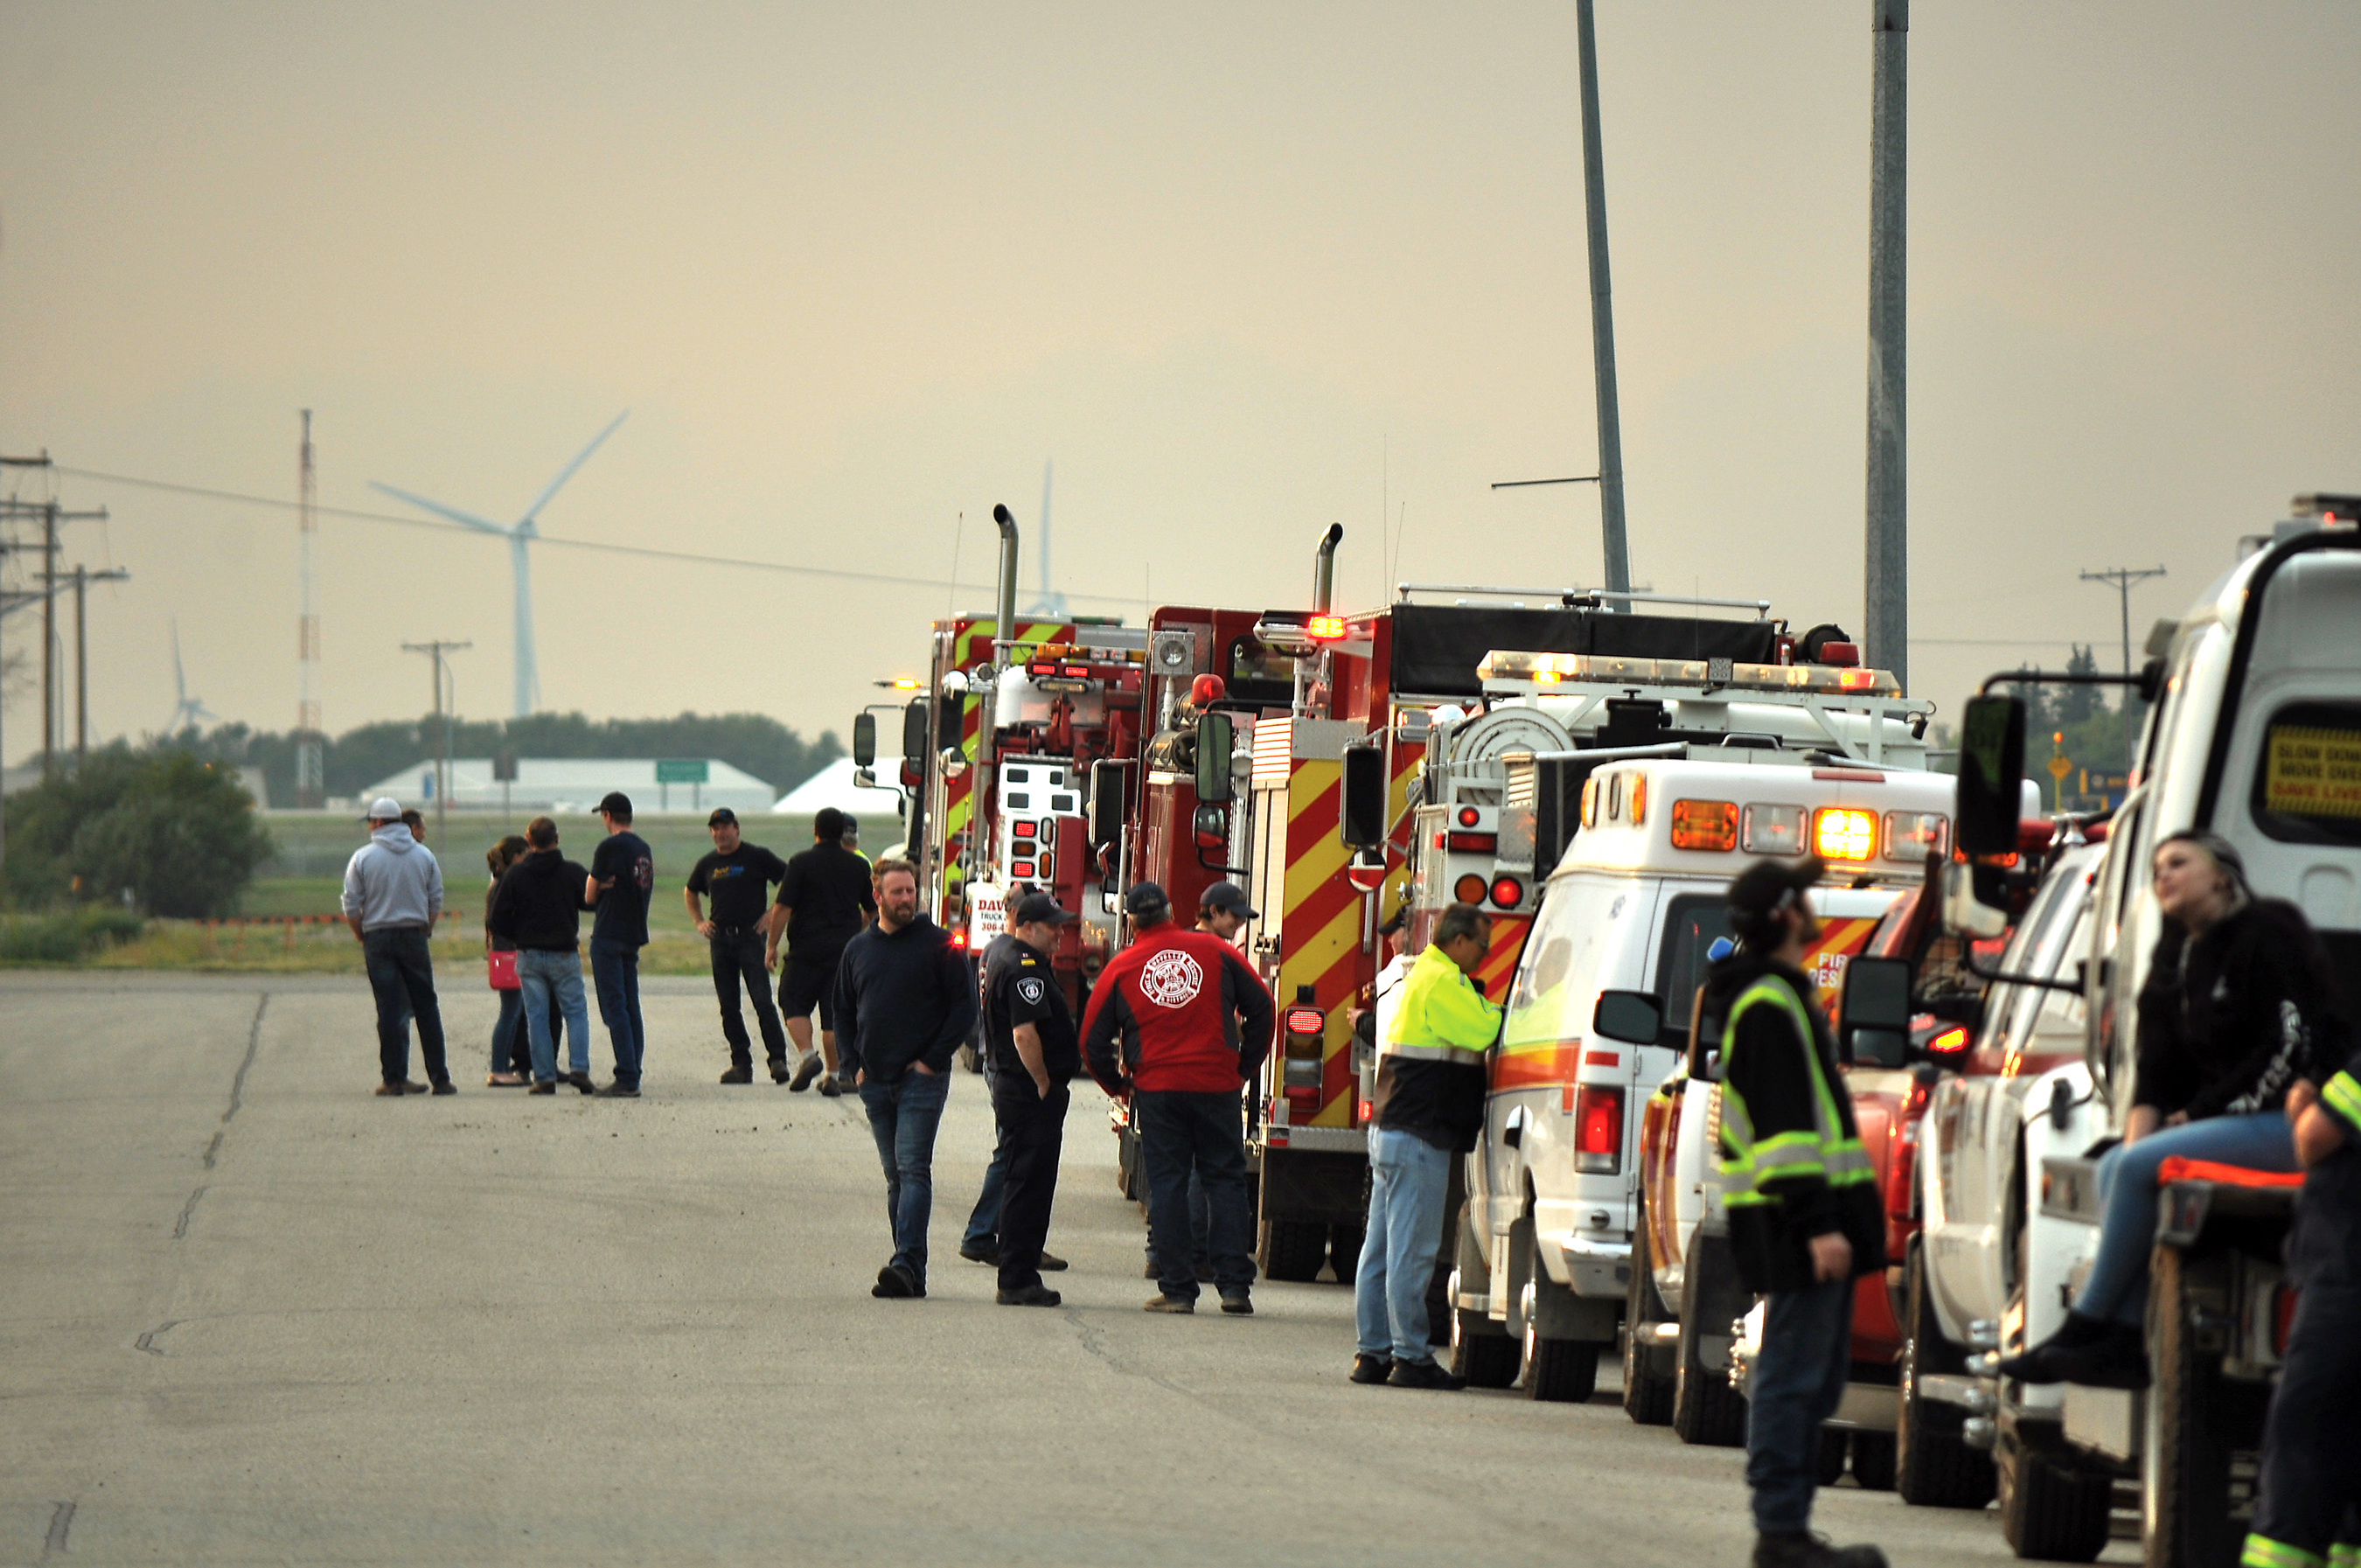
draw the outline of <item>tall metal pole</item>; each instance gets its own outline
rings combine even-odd
[[[1909,0],[1872,0],[1873,60],[1868,382],[1864,655],[1869,665],[1890,670],[1907,690],[1908,635],[1906,544],[1906,57]]]
[[[78,565],[73,573],[76,649],[75,652],[76,704],[75,759],[78,770],[87,757],[87,707],[86,568]]]
[[[1629,592],[1631,585],[1626,535],[1609,254],[1604,190],[1593,0],[1576,0],[1587,221],[1598,428],[1598,458],[1606,587],[1616,592]]]
[[[316,533],[316,486],[311,431],[311,410],[302,410],[300,450],[298,513],[300,587],[299,635],[299,709],[296,738],[295,804],[302,808],[317,808],[324,804],[324,750],[318,687],[321,641],[313,580],[313,551]]]
[[[57,674],[56,615],[58,505],[53,499],[44,506],[42,513],[44,525],[42,652],[43,742],[42,754],[43,778],[48,779],[54,774],[58,706],[55,695]]]

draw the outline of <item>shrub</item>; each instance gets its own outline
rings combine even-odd
[[[95,906],[66,915],[10,920],[0,924],[0,963],[76,963],[95,950],[127,943],[141,935],[145,924],[137,915],[116,908]]]
[[[8,887],[14,902],[23,905],[110,901],[128,888],[137,905],[156,916],[202,918],[229,914],[270,846],[255,817],[252,799],[222,771],[184,753],[137,755],[118,747],[90,757],[76,771],[24,791],[8,802]]]

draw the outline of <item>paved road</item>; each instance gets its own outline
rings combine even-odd
[[[1052,1244],[1073,1260],[1060,1310],[996,1309],[989,1271],[950,1256],[989,1148],[989,1108],[974,1079],[956,1086],[938,1157],[937,1261],[928,1300],[879,1303],[866,1293],[887,1248],[874,1152],[853,1102],[713,1083],[722,1060],[708,989],[688,981],[651,985],[651,1097],[634,1104],[480,1089],[491,1002],[471,987],[452,998],[463,1095],[377,1101],[369,1004],[343,980],[15,974],[0,988],[0,1563],[1439,1563],[1560,1558],[1646,1568],[1743,1564],[1748,1546],[1737,1458],[1632,1427],[1607,1393],[1587,1407],[1538,1406],[1512,1394],[1430,1395],[1348,1386],[1349,1301],[1334,1286],[1261,1286],[1253,1320],[1147,1316],[1137,1216],[1115,1193],[1098,1096],[1078,1094]],[[1846,1486],[1823,1501],[1822,1524],[1841,1539],[1881,1539],[1902,1568],[2005,1561],[1991,1519],[1908,1508]]]

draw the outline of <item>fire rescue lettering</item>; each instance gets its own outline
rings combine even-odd
[[[1169,1009],[1180,1009],[1197,997],[1203,984],[1203,971],[1193,957],[1180,948],[1170,948],[1152,955],[1142,967],[1139,984],[1143,995],[1149,1003]]]

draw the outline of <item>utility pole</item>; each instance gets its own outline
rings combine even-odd
[[[438,734],[435,783],[437,843],[446,842],[447,804],[449,790],[449,721],[444,696],[447,654],[471,648],[472,642],[438,640],[423,643],[402,642],[403,651],[430,655],[433,662],[434,686],[434,712]]]
[[[1577,0],[1576,11],[1588,258],[1598,429],[1598,457],[1606,587],[1615,593],[1629,593],[1631,587],[1625,519],[1602,155],[1593,0]],[[1628,598],[1620,607],[1630,609]]]
[[[1892,671],[1906,691],[1908,651],[1906,545],[1906,61],[1908,0],[1872,0],[1873,53],[1865,566],[1865,663]]]
[[[2096,571],[2085,570],[2080,573],[2081,580],[2110,584],[2118,589],[2122,642],[2122,673],[2127,678],[2131,674],[2129,641],[2128,598],[2131,588],[2140,583],[2167,576],[2166,569],[2160,565],[2150,569],[2112,568]],[[2119,707],[2124,720],[2126,757],[2130,752],[2136,739],[2131,732],[2133,693],[2127,686]]]
[[[299,493],[298,512],[300,578],[299,642],[299,707],[295,755],[295,804],[302,808],[317,808],[324,805],[324,742],[318,694],[321,641],[314,593],[313,556],[316,533],[316,483],[311,432],[311,410],[301,411],[302,433],[299,454]]]
[[[79,564],[72,573],[75,611],[76,664],[76,713],[75,754],[77,769],[86,760],[88,722],[87,688],[86,587],[89,583],[128,580],[129,574],[119,567],[93,573]]]
[[[43,556],[41,574],[43,611],[42,627],[43,778],[54,775],[56,751],[62,727],[62,713],[58,693],[60,653],[56,621],[57,596],[66,577],[57,568],[60,524],[74,521],[106,521],[109,515],[104,508],[83,511],[66,511],[53,499],[38,504],[0,499],[0,516],[38,516],[42,521],[43,542],[37,547]],[[0,466],[46,468],[52,465],[47,452],[34,458],[0,457]]]

